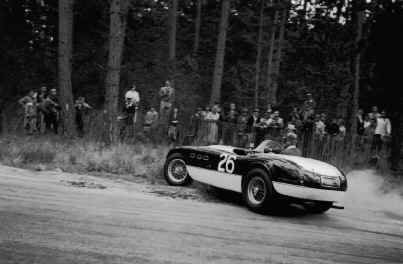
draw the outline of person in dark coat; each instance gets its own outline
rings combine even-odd
[[[261,119],[259,115],[259,109],[254,109],[251,116],[249,118],[247,122],[247,131],[250,145],[252,146],[252,143],[255,147],[256,143],[255,141],[256,139],[256,134],[257,128],[259,124]]]

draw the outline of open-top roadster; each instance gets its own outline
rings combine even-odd
[[[327,163],[313,159],[295,156],[278,154],[272,149],[273,141],[263,141],[258,147],[253,150],[220,145],[202,146],[197,147],[187,146],[173,148],[168,153],[164,168],[164,176],[169,185],[181,186],[189,184],[193,180],[220,188],[242,193],[247,206],[253,211],[261,212],[276,204],[279,198],[296,203],[304,203],[311,212],[320,213],[327,211],[330,207],[341,208],[334,204],[341,202],[347,188],[347,180],[345,175],[337,168]]]

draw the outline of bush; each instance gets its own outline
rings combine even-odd
[[[56,151],[52,144],[48,142],[44,142],[43,144],[39,144],[37,142],[26,145],[22,148],[19,154],[20,160],[21,158],[22,163],[27,164],[37,163],[42,164],[48,164],[53,162],[56,156]]]

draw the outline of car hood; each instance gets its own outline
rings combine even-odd
[[[266,153],[256,155],[260,157],[273,158],[277,159],[286,160],[292,162],[306,170],[314,173],[326,176],[341,176],[342,172],[334,166],[325,162],[309,158],[302,157],[298,156],[287,155]]]

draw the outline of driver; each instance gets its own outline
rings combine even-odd
[[[297,136],[293,133],[289,133],[288,135],[287,133],[286,139],[285,148],[280,154],[290,155],[297,156],[302,156],[302,152],[301,151],[297,146]]]

